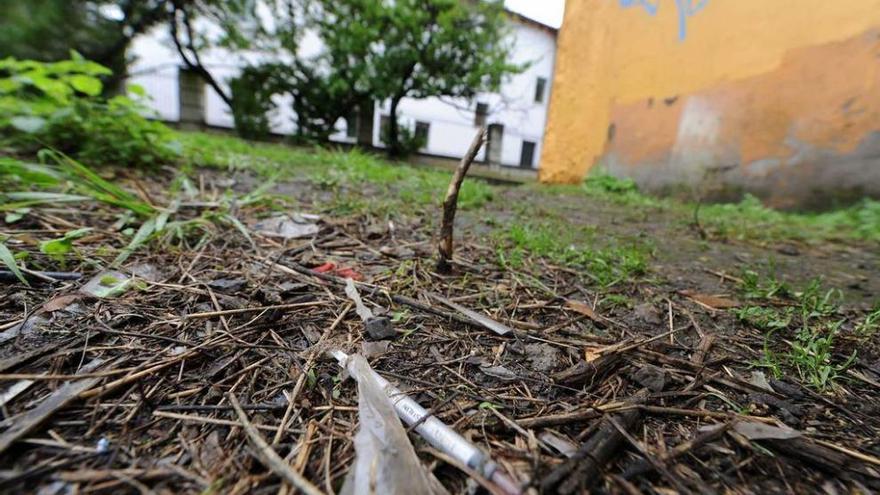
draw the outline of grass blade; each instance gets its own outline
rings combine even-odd
[[[0,176],[17,177],[22,183],[41,186],[52,186],[59,185],[64,179],[57,171],[44,165],[24,162],[10,158],[0,158]]]
[[[233,225],[248,241],[254,249],[256,249],[256,245],[251,237],[247,228],[243,223],[231,214],[224,214],[223,218]]]
[[[81,191],[98,200],[113,205],[128,209],[140,215],[148,216],[156,213],[155,208],[118,186],[102,178],[88,167],[65,155],[53,150],[48,150],[47,154],[55,160],[61,169],[68,177]]]
[[[21,272],[11,251],[6,247],[4,243],[0,242],[0,261],[9,268],[22,283],[29,286],[30,285]]]
[[[127,259],[132,254],[149,240],[149,239],[157,230],[157,219],[153,217],[144,222],[129,243],[109,266],[112,268],[117,267]]]

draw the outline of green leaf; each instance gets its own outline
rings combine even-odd
[[[57,101],[57,102],[66,104],[71,93],[70,87],[66,84],[55,79],[50,78],[43,75],[32,72],[26,75],[30,79],[31,83],[47,96]]]
[[[12,93],[16,91],[22,87],[22,83],[16,79],[12,78],[0,78],[0,94],[7,94]]]
[[[102,84],[100,80],[94,77],[80,74],[75,74],[77,75],[70,76],[68,80],[72,87],[76,90],[90,96],[99,96],[102,90]]]
[[[62,238],[40,242],[39,247],[40,251],[44,254],[52,256],[62,256],[68,253],[72,248],[72,243],[69,239]]]
[[[45,127],[46,121],[44,118],[35,116],[18,116],[10,119],[9,122],[11,126],[18,130],[29,134],[33,134],[40,131]]]
[[[7,176],[14,176],[26,183],[43,186],[50,185],[57,185],[62,181],[62,177],[56,170],[41,164],[23,162],[12,158],[0,158],[0,177]]]
[[[7,224],[11,224],[17,222],[22,219],[25,215],[31,211],[30,208],[20,208],[6,214],[4,219]]]
[[[11,251],[6,247],[4,243],[0,242],[0,261],[24,284],[29,286],[30,285],[25,278],[19,268]]]
[[[141,85],[135,84],[128,84],[127,87],[127,91],[139,97],[146,97],[146,91]]]
[[[61,238],[48,241],[43,241],[39,243],[39,248],[42,253],[52,256],[62,256],[70,252],[73,247],[72,241],[84,236],[89,232],[93,230],[92,228],[83,228],[68,232]]]

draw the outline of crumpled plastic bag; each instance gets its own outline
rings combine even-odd
[[[358,382],[358,403],[360,425],[354,440],[356,458],[342,488],[341,495],[399,495],[428,494],[439,495],[447,493],[440,483],[421,463],[387,395],[378,382],[366,359],[357,354],[348,357],[347,370]]]

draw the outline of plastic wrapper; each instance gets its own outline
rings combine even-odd
[[[447,493],[440,483],[421,463],[382,384],[365,359],[357,354],[347,357],[346,368],[358,383],[359,428],[354,441],[356,456],[355,462],[347,477],[341,493],[345,495],[363,495],[380,494],[384,495],[441,494]]]

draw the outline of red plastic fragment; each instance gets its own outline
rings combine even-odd
[[[363,275],[351,268],[341,268],[332,262],[328,262],[312,269],[316,273],[328,273],[341,278],[349,278],[358,281],[360,281],[364,279]]]
[[[326,263],[321,265],[317,267],[313,268],[313,271],[317,273],[324,273],[332,271],[336,269],[336,264],[332,262],[328,262]]]

